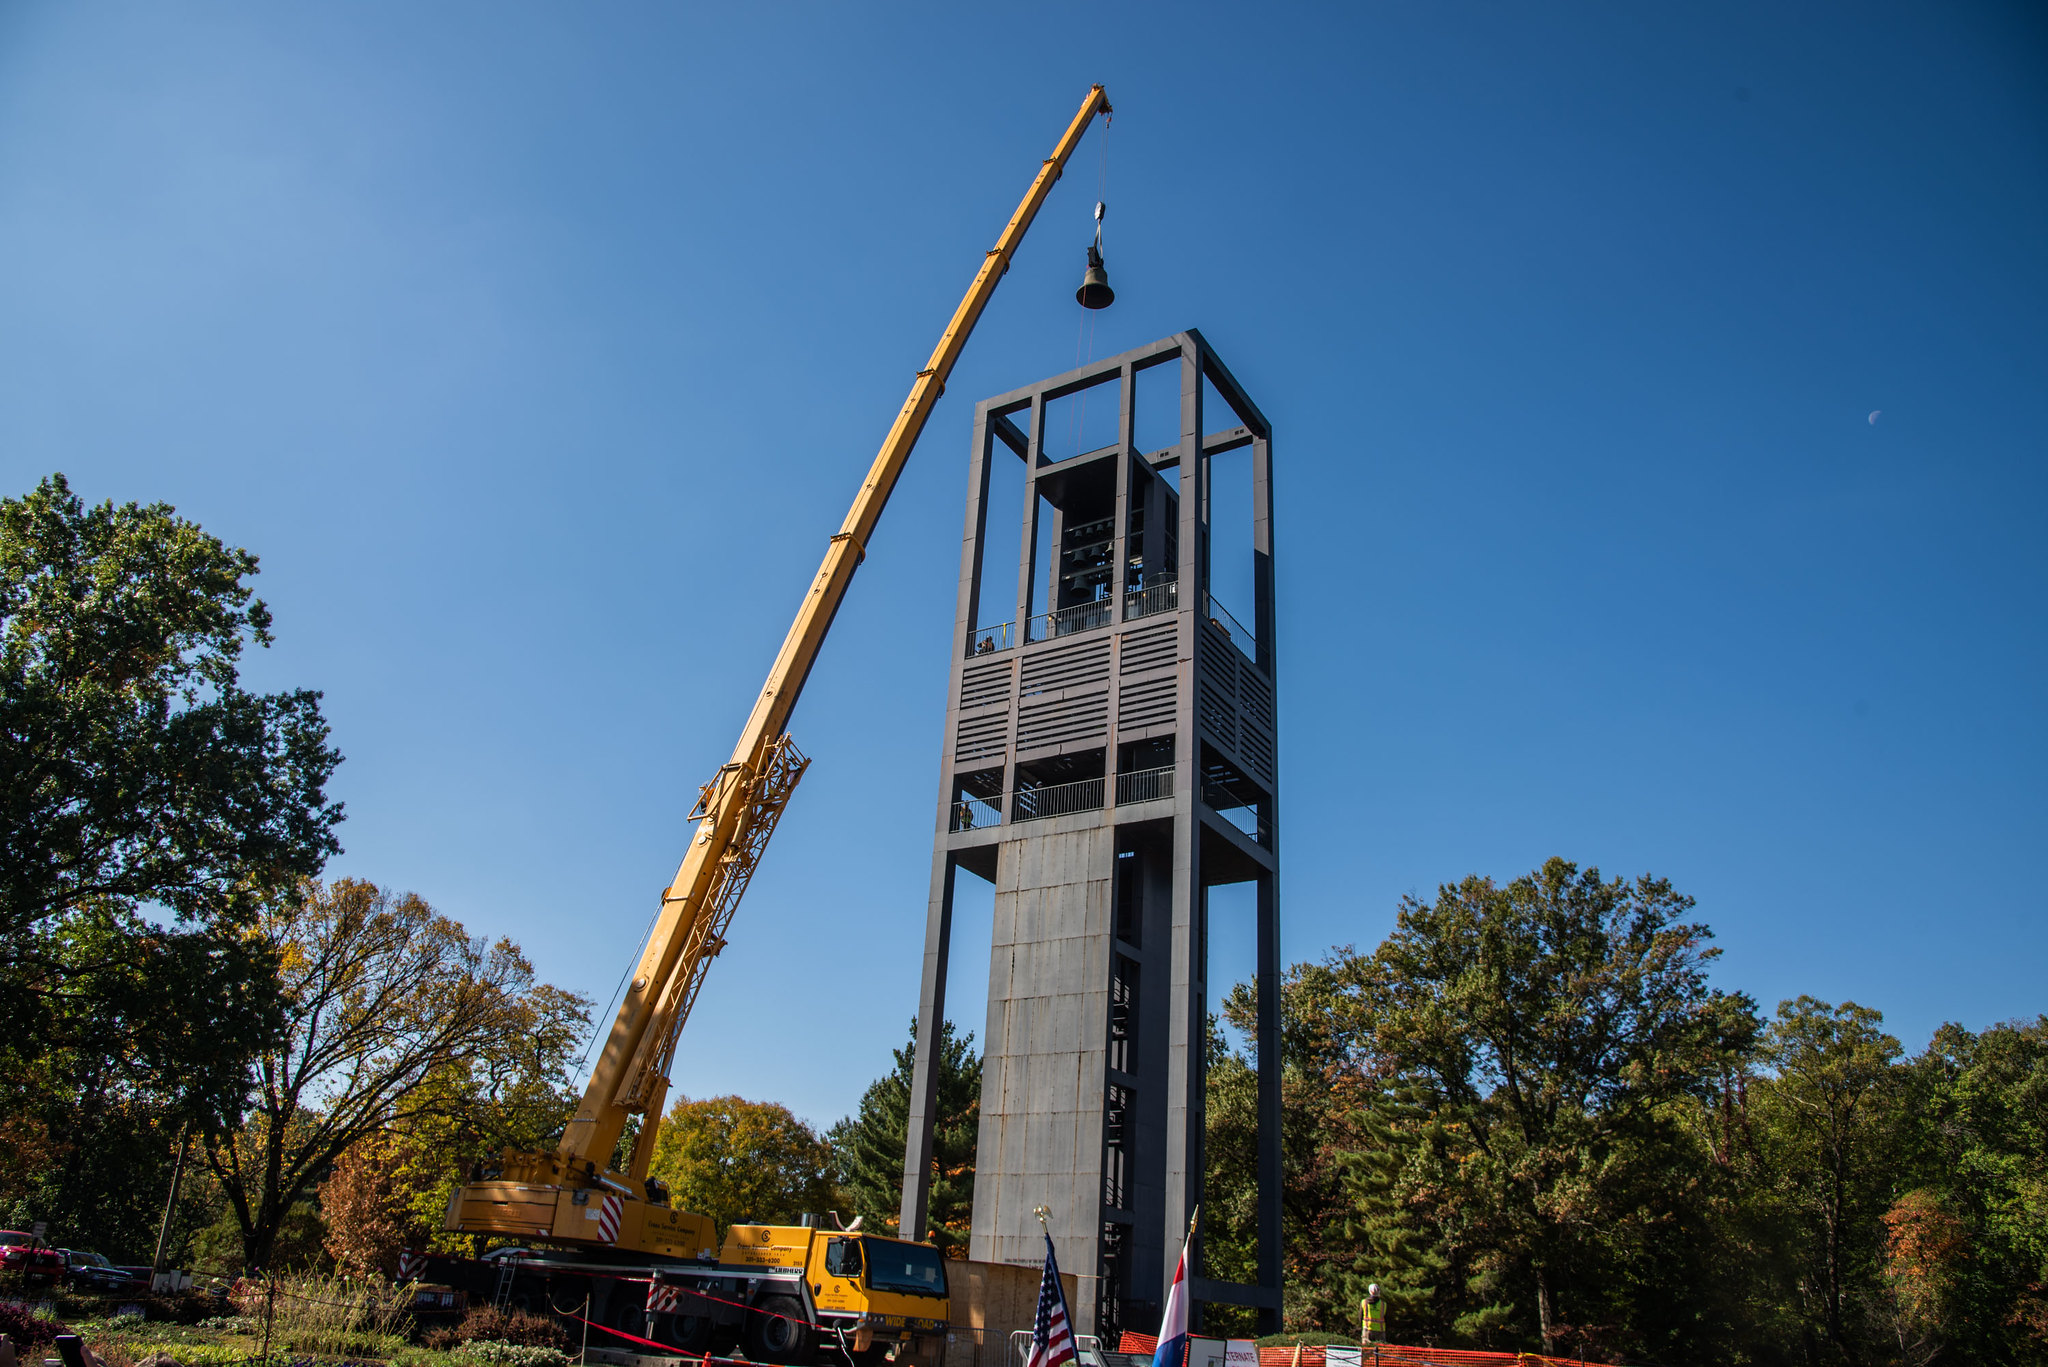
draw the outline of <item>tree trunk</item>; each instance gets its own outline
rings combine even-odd
[[[1536,1299],[1543,1353],[1547,1356],[1552,1355],[1555,1333],[1553,1329],[1551,1296],[1547,1270],[1541,1263],[1534,1266],[1537,1294]]]
[[[1841,1247],[1843,1212],[1846,1204],[1843,1142],[1838,1131],[1832,1146],[1829,1189],[1824,1208],[1825,1243],[1825,1298],[1826,1340],[1837,1355],[1844,1351],[1842,1306],[1843,1292],[1843,1256]]]

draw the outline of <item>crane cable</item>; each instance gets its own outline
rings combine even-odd
[[[1099,142],[1098,195],[1094,208],[1094,250],[1100,256],[1106,202],[1107,160],[1109,129],[1113,118],[1105,113]],[[1092,359],[1095,315],[1096,310],[1088,309],[1083,311],[1077,334],[1076,367]],[[1083,389],[1075,405],[1070,438],[1078,454],[1085,422],[1087,391]]]
[[[1107,157],[1110,126],[1113,120],[1110,115],[1105,114],[1100,135],[1098,170],[1098,194],[1094,209],[1094,248],[1099,255],[1103,238],[1103,224],[1106,207]],[[1086,310],[1082,318],[1077,333],[1076,366],[1092,358],[1094,310]],[[1079,406],[1085,408],[1085,396]],[[1074,439],[1078,442],[1078,428]]]
[[[582,1051],[574,1065],[576,1076],[583,1073],[603,1026],[604,1019],[610,1015],[628,979],[639,962],[639,956],[630,961],[615,985],[602,1014],[594,1017],[591,1029],[585,1040]],[[658,904],[655,911],[651,914],[640,940],[642,957],[662,908]]]

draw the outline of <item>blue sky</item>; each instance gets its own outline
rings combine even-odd
[[[61,468],[87,498],[165,500],[260,557],[280,641],[249,666],[255,685],[321,687],[346,762],[343,872],[418,891],[474,929],[518,938],[548,979],[606,998],[676,863],[694,790],[723,758],[817,559],[952,305],[1091,80],[1110,86],[1106,248],[1119,302],[1087,331],[1073,302],[1101,161],[1093,135],[1003,284],[903,480],[792,728],[814,760],[679,1051],[677,1088],[783,1101],[821,1125],[850,1109],[914,1014],[972,402],[1191,325],[1205,331],[1277,428],[1285,950],[1295,960],[1384,935],[1399,897],[1475,871],[1508,878],[1552,856],[1673,878],[1720,936],[1719,981],[1771,1004],[1799,991],[1878,1007],[1911,1048],[1947,1018],[1975,1027],[2048,1008],[2042,883],[2048,384],[2048,26],[2025,5],[717,6],[58,4],[0,6],[0,491]],[[987,906],[965,899],[953,1014],[978,1032]],[[1242,911],[1221,903],[1213,974],[1250,968]]]

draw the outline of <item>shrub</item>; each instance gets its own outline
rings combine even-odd
[[[570,1360],[565,1353],[555,1348],[481,1339],[470,1341],[460,1352],[458,1357],[490,1367],[566,1367]]]
[[[455,1333],[456,1340],[463,1342],[482,1340],[498,1343],[561,1350],[568,1346],[568,1337],[558,1322],[549,1317],[522,1310],[505,1310],[493,1305],[472,1307]]]
[[[185,1325],[195,1325],[206,1319],[220,1317],[227,1307],[223,1295],[195,1288],[163,1296],[151,1296],[140,1298],[148,1317],[153,1320],[162,1319]],[[135,1298],[119,1298],[125,1301]]]
[[[17,1355],[25,1354],[31,1347],[52,1342],[56,1334],[70,1332],[65,1325],[57,1321],[40,1317],[23,1307],[14,1304],[0,1303],[0,1331],[13,1341]]]
[[[222,1316],[216,1315],[201,1320],[193,1327],[210,1332],[246,1335],[261,1333],[261,1319],[244,1315],[234,1315]]]

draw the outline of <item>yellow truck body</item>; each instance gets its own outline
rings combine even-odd
[[[835,1231],[800,1225],[737,1225],[728,1230],[714,1266],[661,1266],[650,1270],[656,1287],[675,1289],[663,1302],[674,1309],[649,1311],[651,1337],[687,1352],[706,1352],[743,1342],[750,1360],[792,1364],[839,1358],[841,1348],[858,1362],[937,1363],[951,1316],[946,1260],[932,1245],[849,1231]]]

